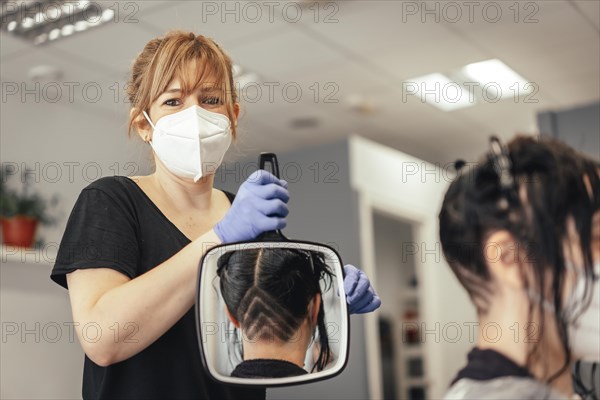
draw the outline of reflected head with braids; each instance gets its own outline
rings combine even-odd
[[[220,289],[226,305],[226,310],[231,321],[242,333],[244,362],[237,366],[231,375],[241,377],[275,377],[299,375],[307,373],[303,368],[307,350],[317,332],[319,353],[311,372],[322,370],[330,360],[330,353],[321,296],[321,281],[325,280],[326,288],[331,285],[332,273],[326,263],[322,253],[291,248],[260,248],[227,252],[218,259],[218,275],[220,279]]]

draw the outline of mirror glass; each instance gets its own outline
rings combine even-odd
[[[259,386],[277,386],[311,382],[336,376],[344,369],[347,360],[349,323],[343,284],[343,271],[341,259],[335,250],[323,244],[293,241],[271,242],[266,241],[220,245],[209,250],[202,259],[196,297],[196,318],[203,361],[208,372],[215,379],[224,383]]]

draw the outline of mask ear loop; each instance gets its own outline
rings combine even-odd
[[[154,124],[152,122],[145,110],[142,111],[146,119],[149,123],[153,129],[154,130],[156,130],[156,128]],[[148,140],[150,141],[146,142],[152,145],[152,140]]]
[[[152,122],[145,110],[143,110],[143,114],[149,123],[152,127],[154,129],[156,129],[154,124]]]
[[[574,392],[578,394],[582,399],[586,400],[588,399],[593,400],[597,399],[596,392],[596,381],[595,377],[598,364],[593,362],[590,375],[591,387],[588,387],[583,383],[581,371],[581,360],[576,361],[572,374],[572,376],[574,383]]]

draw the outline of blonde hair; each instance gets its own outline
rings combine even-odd
[[[231,58],[211,39],[191,32],[177,31],[171,31],[162,36],[149,41],[134,61],[126,90],[131,106],[135,111],[129,115],[128,134],[130,134],[136,120],[167,88],[169,84],[175,77],[181,81],[182,96],[187,96],[202,84],[208,84],[204,81],[207,76],[211,76],[216,81],[208,83],[221,91],[229,119],[235,121],[234,105],[238,100],[234,85]],[[193,61],[198,61],[198,68],[195,74],[190,74],[186,67]],[[232,123],[232,137],[236,139],[236,126]]]

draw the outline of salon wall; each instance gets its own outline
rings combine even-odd
[[[571,146],[587,154],[600,161],[600,103],[597,102],[592,104],[564,110],[542,112],[537,115],[539,131],[544,135],[552,136],[562,140]]]
[[[552,136],[562,140],[576,149],[589,155],[600,161],[600,104],[599,102],[575,108],[558,111],[549,111],[538,114],[538,124],[540,132],[544,135]],[[600,370],[597,365],[595,369],[591,363],[583,363],[581,367],[581,379],[583,384],[587,387],[596,387],[596,397],[600,399]],[[595,381],[595,385],[591,384]]]
[[[415,269],[418,284],[419,314],[421,337],[421,343],[424,348],[425,369],[427,374],[427,398],[441,398],[458,370],[465,364],[468,351],[474,344],[477,321],[475,310],[468,296],[448,266],[443,256],[439,242],[438,215],[447,187],[454,178],[454,173],[400,151],[358,136],[352,136],[350,142],[350,154],[352,186],[359,194],[359,213],[361,220],[361,248],[365,270],[374,278],[376,284],[389,277],[379,272],[376,257],[375,237],[373,233],[373,210],[385,212],[406,221],[410,221],[413,228],[413,244],[405,251],[414,253]],[[379,349],[376,345],[377,332],[367,325],[369,372],[377,369],[381,362],[376,355]],[[381,392],[376,386],[380,378],[380,371],[369,375],[369,382],[373,385],[372,398],[382,398]],[[365,319],[373,321],[376,316],[368,315]],[[402,247],[402,239],[399,235],[397,245]]]
[[[51,227],[41,227],[39,235],[47,243],[39,253],[23,250],[9,256],[3,250],[0,271],[0,317],[2,328],[0,375],[0,398],[21,399],[72,399],[81,397],[83,354],[70,324],[72,320],[67,291],[50,281],[49,276],[54,261],[57,244],[60,240],[70,211],[81,189],[101,176],[130,175],[135,171],[142,174],[148,166],[143,162],[146,152],[142,145],[126,139],[126,113],[99,111],[92,104],[77,104],[69,106],[60,103],[36,102],[31,98],[26,102],[10,99],[2,102],[0,121],[0,161],[14,163],[21,170],[23,162],[36,172],[32,176],[36,190],[46,197],[57,193],[60,197],[57,211],[58,223]],[[18,175],[8,183],[16,187],[21,179]]]
[[[327,243],[339,251],[343,262],[360,266],[358,208],[356,196],[351,189],[349,179],[349,150],[347,141],[340,141],[317,147],[301,149],[293,152],[278,154],[281,176],[288,181],[291,198],[289,203],[290,213],[284,234],[290,238],[294,238]],[[338,377],[322,382],[288,388],[268,389],[268,399],[364,399],[369,397],[368,393],[363,318],[355,315],[351,317],[351,345],[347,367]],[[236,192],[242,179],[255,169],[260,150],[267,152],[267,148],[254,151],[245,151],[245,157],[238,157],[242,161],[225,163],[217,173],[214,186]]]
[[[60,201],[55,214],[58,218],[57,224],[51,227],[41,227],[38,236],[48,243],[56,243],[60,241],[70,211],[81,190],[90,183],[103,176],[144,174],[148,169],[149,152],[139,140],[127,140],[127,116],[124,110],[112,112],[102,109],[94,109],[93,104],[79,103],[70,106],[60,103],[52,103],[45,101],[36,102],[31,100],[24,102],[10,98],[2,103],[0,123],[1,135],[0,160],[4,163],[15,163],[20,173],[25,167],[33,171],[31,178],[36,190],[46,197],[56,193],[59,197]],[[20,174],[7,181],[12,187],[19,184]]]

